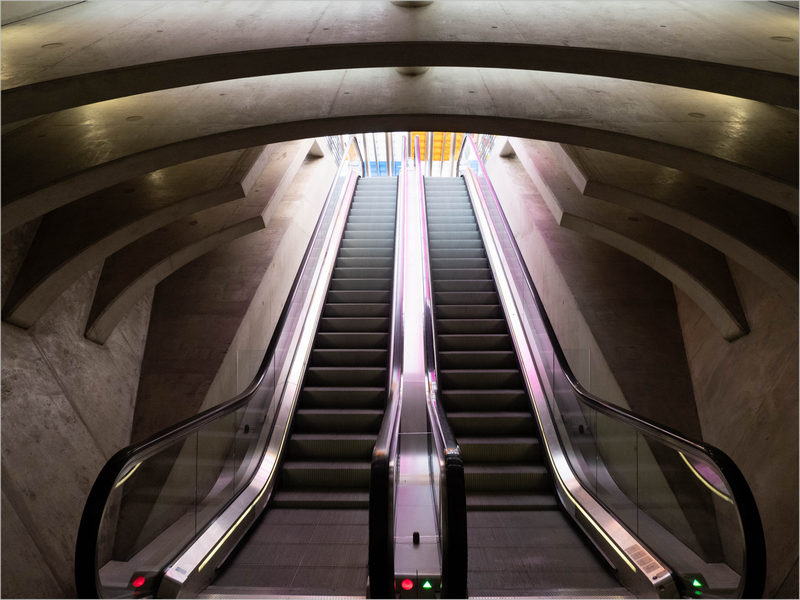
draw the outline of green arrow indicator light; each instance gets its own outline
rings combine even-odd
[[[692,584],[693,586],[698,588],[702,587],[703,584],[696,578],[694,580],[693,578]]]
[[[429,580],[425,580],[422,586],[423,589],[432,589],[432,585],[430,581]]]

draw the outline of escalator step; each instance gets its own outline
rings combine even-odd
[[[388,359],[388,350],[382,349],[338,349],[316,349],[312,351],[311,360],[310,362],[311,366],[331,367],[360,367],[364,366],[379,367],[385,367]]]
[[[334,290],[391,290],[392,279],[342,279],[332,278],[329,289]]]
[[[333,277],[339,279],[387,279],[392,277],[392,267],[339,267],[333,269]]]
[[[485,257],[477,258],[464,258],[455,257],[451,258],[431,258],[431,266],[433,270],[444,269],[460,269],[469,268],[488,269],[489,265],[488,261]]]
[[[369,492],[360,488],[354,489],[319,489],[307,488],[303,489],[285,490],[280,489],[276,492],[271,501],[271,506],[285,508],[368,508],[369,502]]]
[[[468,369],[475,368],[482,369],[497,368],[503,369],[518,368],[516,354],[511,351],[464,351],[466,352],[453,351],[447,352],[443,351],[439,353],[439,359],[438,364],[440,369]]]
[[[503,334],[508,332],[505,319],[458,318],[460,319],[455,319],[437,318],[436,325],[436,331],[442,335],[453,334]]]
[[[525,386],[520,372],[517,368],[509,369],[474,369],[440,370],[440,380],[442,389],[519,389]]]
[[[552,488],[552,483],[547,468],[543,465],[534,465],[527,463],[502,463],[482,464],[465,464],[464,469],[465,485],[468,492],[527,491],[545,492]]]
[[[460,305],[468,306],[485,304],[494,305],[498,305],[498,297],[494,289],[490,291],[460,292],[434,291],[434,301],[437,307],[443,306]]]
[[[503,320],[504,316],[501,306],[496,304],[489,305],[485,304],[459,304],[449,305],[441,304],[436,307],[436,319],[489,319],[494,318]]]
[[[387,239],[393,242],[394,231],[394,227],[380,227],[376,226],[371,228],[359,229],[347,228],[343,234],[343,240],[370,239]]]
[[[384,349],[388,347],[389,337],[388,332],[373,333],[369,332],[352,333],[322,332],[316,335],[314,344],[315,348],[326,349],[338,348],[361,349],[369,349],[373,348]]]
[[[344,433],[377,433],[383,416],[383,409],[340,409],[301,408],[297,410],[294,420],[294,430],[301,433],[337,432]]]
[[[508,436],[537,436],[537,430],[531,414],[527,412],[505,411],[499,412],[471,412],[448,412],[447,415],[456,436],[476,437],[481,436],[491,437]]]
[[[457,249],[466,249],[470,248],[481,249],[483,252],[484,247],[481,239],[458,240],[448,239],[429,239],[429,246],[431,250],[435,250],[448,248]]]
[[[448,412],[485,411],[491,410],[496,411],[530,412],[530,404],[526,391],[521,390],[448,390],[440,391],[440,397],[444,407]]]
[[[391,304],[387,303],[326,303],[323,308],[322,316],[331,318],[336,317],[389,317],[391,314]]]
[[[294,487],[355,488],[360,488],[367,490],[369,485],[370,461],[366,460],[296,461],[292,460],[286,460],[283,465],[281,476],[281,484],[285,487]]]
[[[344,304],[367,303],[381,303],[387,305],[391,302],[389,290],[375,290],[371,291],[361,290],[329,290],[326,299],[326,305],[341,303]]]
[[[432,243],[436,241],[481,241],[480,233],[476,230],[472,231],[463,230],[465,231],[455,230],[451,231],[429,231],[429,239]]]
[[[485,258],[485,252],[483,248],[454,248],[430,249],[430,255],[432,259],[444,259],[471,258]]]
[[[556,510],[559,506],[556,497],[551,493],[530,494],[504,493],[468,493],[466,499],[468,511],[479,510]]]
[[[463,459],[469,463],[518,462],[533,462],[542,460],[542,453],[539,439],[535,437],[477,437],[459,436],[458,441]]]
[[[307,369],[305,381],[307,385],[315,387],[375,387],[386,384],[387,371],[386,367],[322,367],[312,366]]]
[[[488,268],[451,268],[441,269],[431,268],[431,276],[432,280],[438,283],[447,280],[488,280],[492,278],[492,271]]]
[[[391,245],[386,247],[367,249],[355,247],[340,248],[338,255],[339,259],[346,257],[384,257],[392,259],[394,253],[394,249]]]
[[[389,327],[389,316],[383,317],[322,317],[319,322],[318,331],[323,332],[377,332],[388,331]]]
[[[433,284],[434,290],[437,294],[441,292],[450,292],[452,291],[461,293],[466,292],[493,292],[494,296],[491,303],[495,304],[499,304],[499,299],[496,293],[493,279],[489,278],[484,280],[466,280],[462,279],[456,280],[452,279],[440,280],[434,280]]]
[[[388,238],[374,238],[370,239],[360,238],[356,238],[342,239],[341,245],[343,249],[352,248],[359,248],[363,249],[370,248],[394,248],[394,239],[386,237]]]
[[[307,461],[311,459],[315,459],[336,457],[341,459],[370,460],[377,437],[377,434],[364,434],[346,433],[330,434],[308,433],[294,433],[289,440],[288,451],[288,459],[293,460]]]
[[[341,257],[337,258],[335,265],[336,268],[387,268],[392,269],[393,263],[392,257],[381,257],[366,256],[362,257]]]
[[[440,351],[480,351],[511,350],[513,347],[510,336],[506,334],[487,334],[477,335],[455,334],[446,334],[442,335],[437,335],[437,346]]]
[[[338,388],[305,386],[302,391],[300,403],[305,408],[378,408],[383,409],[386,401],[386,387],[336,387]]]

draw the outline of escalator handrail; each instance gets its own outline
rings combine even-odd
[[[369,544],[368,563],[370,596],[380,598],[393,597],[394,567],[393,503],[395,482],[392,476],[391,464],[397,448],[401,405],[400,383],[403,355],[403,290],[404,272],[405,222],[404,215],[407,193],[405,169],[398,179],[397,197],[395,217],[395,246],[394,250],[391,325],[389,348],[389,370],[387,374],[387,396],[384,414],[373,451],[370,468],[369,517]],[[404,143],[403,163],[405,167],[407,157]],[[398,224],[402,224],[404,229],[398,230]]]
[[[766,574],[766,552],[762,525],[759,513],[752,491],[738,466],[725,452],[708,443],[691,439],[671,428],[601,399],[584,388],[577,379],[571,369],[551,323],[515,238],[490,181],[483,161],[480,157],[471,136],[467,136],[484,179],[488,186],[503,226],[510,235],[511,247],[524,275],[524,280],[535,301],[537,313],[543,324],[558,365],[577,398],[588,407],[614,419],[624,422],[645,435],[655,438],[670,447],[705,457],[716,465],[726,482],[738,508],[745,540],[745,565],[743,598],[756,598],[762,595]],[[488,201],[479,186],[476,186],[480,201],[487,205]],[[463,145],[459,156],[459,168],[463,155]]]
[[[96,478],[87,498],[79,526],[76,542],[75,567],[76,586],[79,597],[98,598],[96,567],[97,538],[107,500],[123,470],[132,462],[144,460],[159,450],[184,438],[201,429],[206,425],[246,406],[258,389],[276,350],[299,284],[306,269],[314,241],[320,232],[324,216],[330,203],[338,200],[335,193],[336,184],[348,164],[345,154],[327,196],[291,287],[256,375],[246,389],[232,399],[219,404],[157,432],[142,441],[130,445],[117,451],[105,464]],[[353,137],[349,145],[357,151],[363,169],[363,159]]]
[[[445,489],[446,506],[439,508],[443,518],[440,524],[442,556],[442,598],[466,598],[468,563],[466,496],[463,459],[457,441],[439,397],[438,385],[439,375],[436,342],[436,333],[432,287],[425,191],[422,169],[418,168],[419,201],[421,205],[421,217],[420,221],[423,274],[423,292],[425,308],[424,336],[425,350],[425,365],[429,385],[428,413]],[[415,139],[416,156],[420,157],[419,138]]]

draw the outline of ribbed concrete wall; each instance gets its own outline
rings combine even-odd
[[[676,291],[680,318],[704,440],[726,451],[743,472],[754,493],[765,529],[768,569],[765,597],[798,598],[797,562],[798,552],[796,529],[798,518],[798,426],[797,386],[798,382],[798,315],[757,277],[732,261],[730,267],[751,328],[750,335],[730,343],[713,334],[714,327],[698,307],[681,292]]]
[[[139,301],[102,347],[84,338],[83,331],[100,271],[98,267],[84,275],[62,295],[34,326],[27,331],[2,323],[2,597],[74,597],[73,558],[78,525],[87,494],[105,460],[128,442],[149,316],[152,293]]]

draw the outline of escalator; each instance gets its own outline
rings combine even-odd
[[[443,597],[632,597],[757,597],[763,588],[765,551],[758,510],[742,474],[724,453],[592,396],[573,377],[470,137],[466,138],[461,178],[424,178],[418,158],[416,192],[409,185],[407,171],[401,177],[363,178],[363,160],[343,159],[256,378],[241,395],[116,453],[100,472],[86,503],[76,544],[76,581],[80,597],[302,596]],[[395,552],[414,557],[427,544],[436,544],[440,563],[396,572]],[[423,465],[419,498],[410,493],[399,466],[406,459]],[[404,402],[424,405],[419,423],[401,417]],[[417,528],[423,504],[436,521],[422,537]],[[439,565],[441,578],[426,579]],[[359,155],[355,143],[344,156]],[[413,435],[426,443],[410,444]]]
[[[259,593],[263,595],[290,594],[363,594],[367,580],[368,518],[370,460],[382,420],[387,394],[397,177],[359,178],[335,263],[296,410],[279,480],[268,510],[236,550],[206,594]]]
[[[469,565],[468,588],[471,595],[523,595],[560,593],[572,596],[606,594],[629,596],[575,530],[560,509],[547,468],[526,388],[463,178],[425,178],[425,193],[441,399],[463,455],[468,515]]]

